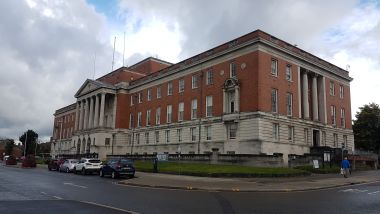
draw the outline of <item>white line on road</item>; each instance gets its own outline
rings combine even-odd
[[[380,193],[380,191],[377,191],[368,193],[369,194],[375,194]]]
[[[42,193],[41,194],[46,195],[48,194],[44,192],[40,192]]]
[[[139,213],[123,209],[115,207],[110,206],[97,203],[93,202],[85,201],[79,201],[83,203],[84,203],[98,206],[107,208],[120,211],[125,212],[132,214],[139,214]]]
[[[368,190],[353,189],[344,189],[346,190],[341,190],[338,192],[353,192],[358,193],[367,192]]]
[[[88,188],[86,186],[76,185],[72,183],[63,183],[64,185],[68,185],[77,187],[82,188]]]
[[[56,196],[51,196],[57,199],[62,200],[63,198]]]

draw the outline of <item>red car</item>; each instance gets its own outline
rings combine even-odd
[[[49,171],[53,170],[58,171],[61,164],[64,164],[62,163],[66,160],[64,159],[51,159],[48,164],[48,169]]]

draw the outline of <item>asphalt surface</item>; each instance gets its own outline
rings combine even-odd
[[[349,186],[342,188],[314,191],[277,193],[263,192],[224,192],[157,189],[125,186],[116,184],[118,180],[107,178],[101,178],[95,174],[86,176],[55,172],[40,168],[32,169],[27,169],[8,167],[0,165],[0,213],[107,213],[208,213],[323,213],[380,213],[380,182]]]

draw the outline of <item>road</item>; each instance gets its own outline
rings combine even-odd
[[[362,185],[358,185],[326,190],[301,192],[269,193],[252,192],[248,193],[240,192],[210,192],[204,191],[156,189],[117,185],[117,181],[110,178],[101,178],[95,174],[86,176],[55,172],[40,168],[32,169],[24,169],[0,165],[0,213],[83,213],[192,213],[286,213],[363,213],[367,214],[374,213],[380,213],[380,182]]]

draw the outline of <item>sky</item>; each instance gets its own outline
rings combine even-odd
[[[92,79],[99,77],[111,71],[114,40],[116,36],[115,68],[131,65],[147,57],[151,56],[175,63],[255,30],[260,29],[271,34],[342,68],[348,69],[352,78],[351,89],[352,118],[360,107],[371,102],[380,103],[380,1],[330,0],[313,1],[309,0],[211,0],[207,1],[201,0],[163,0],[157,1],[137,0],[9,0],[0,2],[0,137],[18,139],[28,128],[36,131],[42,140],[47,141],[52,134],[53,128],[53,115],[55,110],[75,102],[74,95],[87,78]]]

